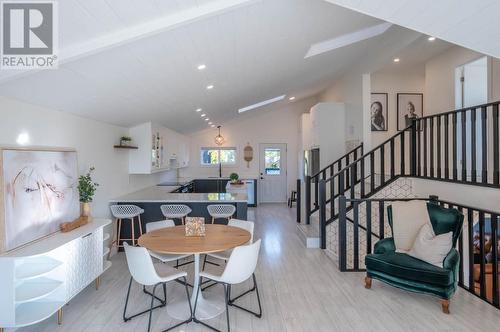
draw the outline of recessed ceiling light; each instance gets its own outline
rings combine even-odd
[[[198,108],[197,110],[196,108],[196,112],[201,112],[202,110],[202,108]]]
[[[386,32],[393,24],[385,22],[380,24],[349,33],[321,42],[311,45],[307,53],[304,58],[308,58],[317,55],[327,52],[349,45],[380,35]]]
[[[216,126],[213,124],[210,126],[213,128]]]
[[[210,90],[214,88],[214,85],[209,85],[205,88],[208,90]]]
[[[202,116],[200,117],[205,117],[207,115],[204,113],[200,115]]]
[[[197,69],[199,70],[203,70],[206,69],[206,65],[205,64],[202,64],[198,65]]]
[[[430,36],[429,38],[428,36],[428,41],[434,41],[436,38],[432,36]]]
[[[208,121],[209,121],[209,118],[206,118],[203,120]]]
[[[282,95],[271,99],[260,102],[249,106],[244,107],[238,110],[239,113],[241,113],[257,108],[273,103],[284,99],[286,96],[287,95]]]
[[[400,62],[400,59],[398,58],[394,58],[393,62],[394,61],[396,63]]]
[[[210,125],[214,124],[212,122],[208,122],[209,126]]]
[[[296,98],[297,97],[293,96],[288,99],[291,101],[292,101],[296,99]]]

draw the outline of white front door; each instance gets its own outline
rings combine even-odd
[[[286,144],[260,144],[259,161],[260,159],[260,202],[265,203],[277,203],[286,202],[287,196],[287,167],[286,163],[287,159],[286,152],[287,154]]]

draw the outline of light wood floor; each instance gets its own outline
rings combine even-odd
[[[500,311],[485,303],[460,288],[452,300],[449,315],[442,314],[438,299],[406,292],[385,285],[374,280],[372,290],[366,290],[363,283],[364,273],[340,273],[333,262],[318,249],[305,249],[296,234],[295,211],[283,205],[263,205],[249,213],[249,219],[256,220],[255,239],[263,239],[259,263],[256,273],[260,287],[264,313],[261,319],[230,307],[232,331],[498,331],[500,324]],[[56,331],[86,332],[101,331],[146,331],[147,316],[138,317],[126,323],[121,320],[126,288],[130,277],[123,254],[113,256],[113,265],[103,276],[100,289],[96,291],[93,287],[88,287],[64,308],[63,326],[57,326],[55,317],[21,331],[51,332]],[[174,322],[167,314],[166,308],[156,309],[153,315],[153,331],[160,331]],[[149,300],[135,285],[130,303],[137,308],[146,308]],[[206,331],[204,327],[194,323],[180,327],[177,331]],[[225,331],[225,315],[209,321],[217,327]],[[256,302],[252,295],[241,302],[256,308]],[[222,292],[222,288],[214,288],[209,292]],[[175,282],[168,288],[183,287]]]

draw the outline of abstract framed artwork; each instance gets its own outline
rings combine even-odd
[[[423,93],[397,93],[397,130],[400,131],[406,128],[411,125],[413,119],[415,119],[423,117]]]
[[[78,176],[77,155],[76,151],[67,149],[38,149],[0,148],[0,182],[1,186],[0,195],[0,204],[2,213],[0,215],[0,252],[7,251],[14,249],[58,231],[61,223],[77,219],[80,213],[79,198],[77,187],[78,183]]]
[[[388,93],[371,93],[371,109],[370,107],[371,115],[371,132],[384,131],[388,131]]]

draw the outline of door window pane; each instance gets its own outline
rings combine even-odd
[[[281,173],[281,162],[280,164],[281,151],[280,149],[272,148],[266,148],[264,152],[265,162],[265,171],[266,175],[280,175]]]

